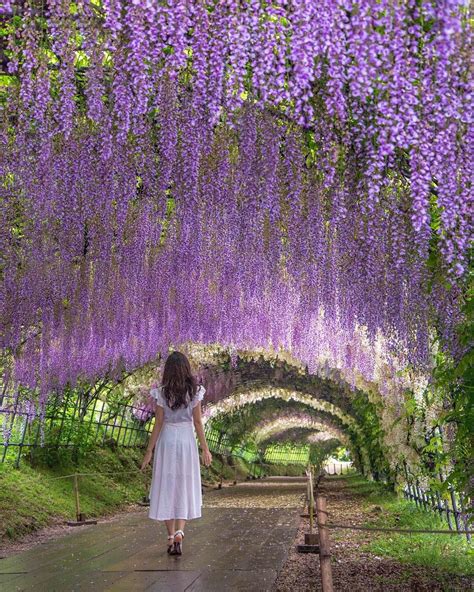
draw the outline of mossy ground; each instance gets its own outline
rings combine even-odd
[[[124,448],[114,450],[107,448],[96,448],[84,455],[77,464],[63,460],[55,469],[36,457],[32,463],[23,458],[18,469],[7,463],[0,464],[0,538],[18,539],[23,535],[46,526],[66,520],[74,520],[76,511],[73,489],[73,481],[71,477],[58,479],[59,476],[74,473],[103,473],[98,475],[79,476],[80,510],[89,517],[103,516],[112,513],[127,504],[140,501],[146,492],[147,476],[138,470],[143,454],[141,450]]]

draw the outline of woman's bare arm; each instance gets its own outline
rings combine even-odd
[[[151,462],[153,450],[155,446],[164,421],[164,410],[162,406],[156,405],[155,412],[155,422],[142,463],[140,469],[141,471],[146,470],[147,465]]]
[[[152,452],[154,448],[160,432],[164,421],[164,410],[162,406],[156,405],[155,416],[155,423],[148,443],[147,452]]]
[[[193,410],[193,418],[194,424],[202,450],[202,461],[205,466],[208,467],[211,465],[212,461],[212,454],[211,454],[205,437],[202,419],[201,406],[201,402],[199,401]]]

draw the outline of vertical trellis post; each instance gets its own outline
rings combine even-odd
[[[127,444],[127,446],[129,446],[131,445],[131,441],[133,436],[136,432],[137,428],[135,427],[130,427],[129,430],[129,436]],[[125,440],[124,438],[124,442],[125,444]],[[152,417],[154,417],[153,415]],[[132,412],[133,414],[133,411]]]
[[[74,427],[74,423],[76,418],[76,413],[78,413],[79,409],[79,398],[77,395],[74,399],[73,413],[71,419],[70,417],[69,428],[68,433],[66,441],[66,445],[70,443],[70,439],[72,435]]]
[[[460,504],[463,521],[464,525],[464,529],[466,530],[466,537],[468,542],[470,543],[471,541],[471,535],[469,531],[470,530],[466,512],[465,508],[461,497],[460,500]]]
[[[450,496],[452,505],[456,529],[458,532],[462,530],[461,525],[459,519],[459,513],[455,493],[452,487],[449,487]]]
[[[29,415],[25,414],[24,422],[22,432],[20,443],[19,443],[17,456],[14,464],[15,468],[19,468],[19,464],[22,450],[23,448],[27,430],[28,428],[28,416]]]
[[[435,494],[436,496],[437,506],[436,506],[439,513],[440,517],[443,517],[444,511],[441,498],[439,491],[436,491]]]
[[[11,435],[13,432],[13,428],[16,415],[18,407],[18,397],[15,401],[15,402],[13,410],[10,415],[5,422],[5,426],[10,418],[11,417],[10,427],[10,431],[7,443],[4,446],[4,448],[2,461],[3,463],[6,457],[7,451],[10,445],[10,439]]]
[[[70,392],[68,389],[66,392],[66,396],[62,398],[61,404],[62,404],[63,411],[59,428],[56,442],[56,446],[59,446],[61,442],[61,437],[65,418],[69,404]]]
[[[90,419],[87,428],[87,436],[89,436],[89,434],[92,430],[92,425],[95,417],[95,413],[97,404],[97,397],[94,397],[94,403],[91,411],[90,412]]]
[[[97,423],[97,428],[95,433],[94,442],[95,444],[97,441],[97,439],[99,434],[100,426],[101,426],[102,418],[104,412],[105,404],[102,400],[101,402],[102,403],[101,407],[98,420]]]

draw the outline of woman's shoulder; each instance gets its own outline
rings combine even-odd
[[[154,399],[161,401],[159,400],[162,400],[162,386],[157,386],[152,388],[151,387],[150,394]]]
[[[193,405],[196,406],[198,402],[203,400],[206,390],[203,385],[198,385],[197,388],[196,393],[193,399]]]

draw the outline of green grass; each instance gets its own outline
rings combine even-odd
[[[268,476],[284,475],[287,476],[303,476],[305,473],[305,466],[300,464],[274,464],[265,466],[265,471]]]
[[[202,480],[207,483],[216,483],[220,481],[221,474],[224,481],[232,481],[236,477],[238,481],[245,478],[249,470],[250,465],[244,459],[233,457],[224,456],[217,453],[212,453],[213,459],[211,466],[207,468],[201,465],[201,472]]]
[[[470,576],[474,575],[474,548],[467,543],[465,536],[461,535],[418,534],[408,535],[397,533],[378,533],[367,547],[375,555],[392,557],[402,563],[418,565],[433,568],[447,573]],[[359,475],[347,477],[346,481],[351,491],[361,496],[364,510],[368,513],[366,525],[392,528],[448,530],[447,522],[433,512],[418,509],[414,503],[399,497],[381,484],[367,481]],[[374,509],[377,505],[381,509],[374,514]]]
[[[140,501],[146,492],[149,479],[138,470],[144,452],[138,449],[120,449],[97,448],[86,455],[77,466],[64,463],[57,469],[51,469],[46,465],[33,467],[23,459],[18,469],[7,462],[0,465],[0,538],[18,539],[23,535],[48,525],[66,520],[75,520],[75,505],[73,493],[72,478],[56,479],[51,478],[76,472],[116,472],[116,475],[79,476],[80,510],[89,517],[96,517],[113,513],[128,503]],[[119,474],[128,471],[137,471],[136,474]]]

